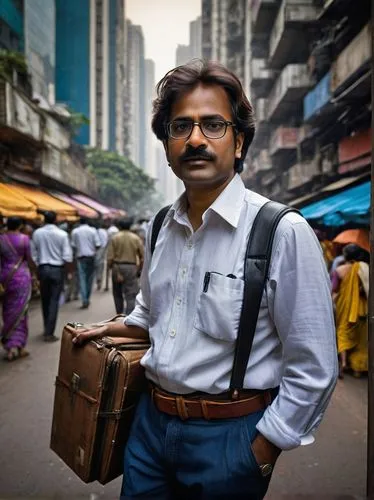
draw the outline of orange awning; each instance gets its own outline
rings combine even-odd
[[[348,244],[352,243],[357,245],[361,248],[369,252],[370,252],[369,230],[364,229],[349,229],[351,230],[346,230],[342,232],[334,238],[333,243]]]
[[[78,220],[78,217],[76,208],[58,199],[39,189],[31,187],[18,185],[12,185],[11,188],[21,196],[25,198],[37,206],[37,209],[41,211],[52,211],[56,212],[59,221],[74,221]]]
[[[39,219],[40,217],[37,211],[37,207],[34,203],[30,201],[13,189],[14,186],[0,183],[0,214],[5,217],[16,216],[26,219],[30,220]]]

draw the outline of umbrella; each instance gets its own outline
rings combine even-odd
[[[364,229],[349,229],[351,230],[346,230],[342,232],[334,238],[333,243],[348,244],[352,243],[357,245],[363,249],[369,252],[370,251],[369,234],[368,230]]]

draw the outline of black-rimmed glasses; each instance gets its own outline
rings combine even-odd
[[[211,139],[221,139],[226,133],[228,126],[236,127],[231,121],[212,119],[207,119],[200,122],[194,122],[191,120],[175,120],[168,123],[167,126],[168,137],[176,139],[188,139],[192,133],[194,127],[198,126],[205,137]]]

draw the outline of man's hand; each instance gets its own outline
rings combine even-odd
[[[82,328],[74,330],[72,334],[73,335],[72,342],[76,345],[81,345],[86,342],[92,339],[97,338],[101,338],[109,334],[110,329],[109,324],[101,326],[95,327],[90,329]]]
[[[265,464],[269,464],[274,465],[281,452],[279,448],[269,441],[262,435],[258,434],[252,444],[252,449],[256,460],[259,465]]]

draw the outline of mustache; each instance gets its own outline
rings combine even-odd
[[[205,146],[201,147],[201,146],[194,148],[189,146],[186,150],[179,158],[181,162],[190,160],[194,160],[198,159],[201,160],[214,161],[215,159],[215,155],[207,151]]]

